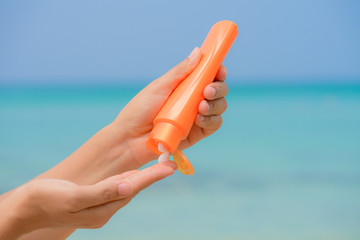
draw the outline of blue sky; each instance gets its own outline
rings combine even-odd
[[[144,1],[94,1],[90,0],[34,1],[1,0],[0,5],[0,83],[28,83],[37,82],[56,83],[61,82],[72,83],[103,82],[112,81],[118,82],[151,80],[161,75],[188,55],[195,46],[200,46],[210,28],[215,22],[226,19],[234,21],[239,26],[239,35],[224,63],[228,67],[230,80],[239,82],[254,81],[316,81],[320,82],[337,81],[360,81],[360,1],[341,0],[305,0],[299,1],[277,0],[240,1],[220,0]]]

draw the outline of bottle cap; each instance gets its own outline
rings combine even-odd
[[[194,169],[193,167],[187,158],[181,151],[177,150],[172,154],[174,161],[177,165],[180,172],[185,175],[193,175],[194,173]]]
[[[161,154],[158,149],[158,143],[160,143],[171,153],[175,152],[180,142],[183,138],[183,134],[184,135],[178,127],[171,123],[165,122],[159,122],[155,124],[153,129],[150,134],[146,143],[149,149],[155,153],[160,154]]]

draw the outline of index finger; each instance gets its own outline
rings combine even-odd
[[[124,180],[130,184],[132,188],[133,194],[136,194],[142,190],[148,187],[154,183],[169,176],[173,174],[176,169],[176,165],[174,162],[168,161],[170,162],[164,162],[156,164],[128,177]]]
[[[134,173],[124,179],[121,180],[121,182],[126,182],[130,185],[131,191],[130,195],[122,199],[119,198],[120,202],[113,198],[111,201],[105,201],[102,205],[98,205],[87,208],[80,211],[76,212],[78,214],[73,216],[73,219],[76,219],[81,222],[79,219],[92,219],[95,217],[100,220],[103,219],[109,219],[117,210],[125,205],[138,193],[142,190],[148,187],[152,184],[164,178],[173,174],[176,167],[176,163],[168,161],[170,162],[165,162],[156,164],[152,166],[142,170]]]

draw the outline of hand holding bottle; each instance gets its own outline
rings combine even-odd
[[[114,129],[123,129],[119,135],[126,135],[125,139],[133,160],[140,166],[145,164],[150,161],[155,159],[157,155],[153,153],[147,148],[145,143],[153,127],[153,123],[154,119],[170,95],[179,84],[194,70],[201,60],[201,53],[199,48],[195,48],[189,57],[162,76],[151,83],[134,97],[121,112],[112,124]],[[204,90],[204,94],[205,100],[202,101],[198,107],[199,113],[191,130],[187,138],[180,143],[179,148],[181,150],[189,147],[204,138],[210,135],[220,128],[222,121],[221,114],[226,110],[227,106],[225,98],[228,92],[228,87],[225,81],[226,75],[226,68],[221,66],[213,82],[208,85]]]

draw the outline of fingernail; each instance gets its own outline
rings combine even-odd
[[[200,105],[203,105],[201,106],[203,107],[199,106],[201,107],[199,108],[204,108],[206,113],[208,113],[210,110],[210,106],[204,99],[201,103],[200,101]]]
[[[177,164],[175,162],[171,161],[170,161],[166,164],[170,164],[168,165],[173,168],[175,170],[177,170]]]
[[[198,48],[197,46],[196,49],[195,47],[191,53],[188,58],[191,59],[193,59],[196,55]]]
[[[216,93],[216,89],[212,87],[211,92],[212,92],[212,96],[215,97]]]
[[[125,182],[118,184],[118,192],[120,196],[125,196],[129,195],[131,191],[131,187],[130,187],[129,183]]]

